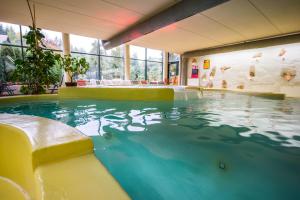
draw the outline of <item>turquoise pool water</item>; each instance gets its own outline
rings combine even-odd
[[[33,115],[54,119],[65,123],[77,128],[87,135],[92,136],[95,146],[96,155],[132,198],[136,200],[183,200],[188,199],[223,200],[270,199],[275,200],[300,199],[300,100],[293,99],[283,100],[270,100],[262,98],[233,94],[209,93],[205,91],[203,99],[186,101],[177,101],[173,103],[151,102],[81,101],[58,101],[9,104],[0,104],[0,113],[11,113]]]

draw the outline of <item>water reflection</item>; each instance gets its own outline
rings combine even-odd
[[[95,154],[119,183],[133,199],[155,200],[172,199],[176,200],[193,199],[220,199],[220,193],[223,199],[237,200],[242,199],[299,199],[299,190],[300,148],[300,104],[299,100],[283,100],[278,101],[232,94],[215,94],[211,93],[203,96],[201,100],[177,101],[173,103],[145,102],[70,101],[60,101],[29,103],[0,106],[0,112],[35,115],[58,120],[81,130],[84,134],[92,136],[95,147]]]
[[[222,137],[217,140],[236,142],[241,137],[251,139],[256,142],[258,137],[261,142],[261,137],[270,140],[273,145],[289,147],[300,147],[299,135],[300,131],[299,120],[300,122],[300,107],[299,100],[277,100],[277,101],[242,95],[230,94],[222,94],[208,93],[201,99],[186,101],[178,101],[174,103],[144,102],[116,102],[94,101],[60,101],[17,104],[10,106],[0,106],[0,112],[34,115],[45,117],[58,120],[77,128],[85,134],[90,136],[112,134],[133,134],[135,133],[146,134],[151,127],[155,126],[161,127],[161,132],[165,132],[163,127],[171,127],[169,131],[173,129],[172,127],[183,127],[186,133],[189,134],[190,130],[200,130],[209,127],[215,127],[217,131],[219,127],[230,126],[236,130],[240,128],[244,130],[233,137],[229,139],[224,131],[219,133]],[[212,139],[209,133],[199,133],[197,138]]]

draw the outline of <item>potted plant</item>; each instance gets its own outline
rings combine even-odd
[[[89,67],[89,65],[85,58],[75,58],[70,55],[66,55],[61,59],[61,63],[64,70],[68,75],[70,82],[65,82],[66,86],[68,87],[73,86],[77,86],[77,82],[75,81],[75,77],[79,75],[83,75],[88,71]]]

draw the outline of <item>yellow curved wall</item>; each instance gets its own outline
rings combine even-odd
[[[126,200],[130,199],[127,194],[101,163],[93,154],[93,144],[90,138],[81,134],[78,130],[56,121],[38,117],[4,114],[0,114],[0,199],[11,200],[27,199],[48,200],[60,199],[85,200],[85,199],[94,200],[102,199],[109,200]]]
[[[58,95],[56,94],[42,94],[40,95],[25,95],[13,96],[9,96],[1,97],[0,99],[0,103],[7,103],[24,102],[38,101],[40,100],[44,101],[50,100],[54,100],[58,99]]]
[[[2,187],[6,188],[0,188],[0,199],[10,199],[11,195],[20,195],[19,190],[13,190],[13,185],[18,185],[24,189],[31,197],[35,196],[34,177],[33,168],[32,170],[31,144],[26,136],[21,130],[9,125],[0,124],[0,177],[5,177],[0,180]],[[9,179],[9,181],[5,181],[5,179]],[[12,190],[10,193],[10,188]],[[8,190],[9,192],[4,192]]]
[[[170,101],[174,100],[174,90],[169,88],[119,88],[115,87],[109,88],[110,87],[104,88],[89,88],[69,87],[63,87],[59,88],[58,95],[59,98],[83,99],[87,99],[110,100],[125,100],[132,101],[130,100],[151,101]]]
[[[112,87],[100,88],[91,88],[69,87],[63,87],[58,89],[58,95],[54,94],[32,95],[9,96],[0,98],[0,103],[5,103],[24,102],[42,100],[56,100],[60,98],[75,99],[86,99],[107,100],[116,100],[139,101],[174,101],[174,90],[171,88],[129,88],[131,87],[123,88]]]

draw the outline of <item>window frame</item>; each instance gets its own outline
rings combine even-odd
[[[75,51],[70,51],[71,54],[83,55],[96,56],[98,59],[97,65],[98,73],[98,80],[101,80],[102,76],[101,58],[104,57],[121,59],[123,63],[124,63],[124,53],[123,51],[122,56],[118,56],[106,55],[102,53],[100,49],[102,45],[101,46],[102,43],[100,39],[96,38],[91,38],[97,40],[97,52],[95,53],[91,53]],[[21,48],[21,52],[22,58],[24,61],[25,52],[27,47],[28,47],[24,41],[22,27],[28,27],[26,26],[15,24],[11,24],[17,26],[18,26],[20,31],[19,30],[20,44],[5,44],[1,43],[0,46],[5,46],[16,47]],[[62,49],[58,49],[42,48],[45,50],[52,50],[53,52],[62,53],[63,53],[63,50]],[[123,65],[123,72],[122,72],[124,75],[125,70],[124,64]],[[44,31],[52,31],[50,30],[44,29]],[[118,47],[121,48],[123,48],[123,46]],[[5,22],[0,22],[1,23],[7,23]],[[12,23],[8,23],[6,24],[10,24]],[[124,76],[122,77],[124,80]]]
[[[101,52],[101,47],[103,47],[102,42],[101,40],[96,38],[91,38],[97,40],[97,52],[95,53],[91,53],[76,51],[70,51],[71,54],[88,55],[93,56],[97,56],[98,58],[98,80],[102,80],[102,72],[103,68],[101,64],[101,60],[106,57],[108,58],[112,58],[121,59],[124,64],[124,62],[125,52],[122,53],[122,56],[105,55],[105,53]],[[148,55],[148,50],[158,50],[156,49],[149,49],[151,48],[140,47],[145,49],[145,55],[143,59],[137,58],[132,58],[130,54],[130,62],[131,64],[131,60],[135,60],[144,62],[145,66],[144,73],[145,80],[148,80],[148,69],[149,65],[148,64],[149,62],[161,64],[161,70],[163,73],[163,53],[162,56],[161,61],[158,61],[158,59],[154,59],[154,60],[148,58],[147,53]],[[24,43],[22,27],[27,27],[21,25],[15,24],[11,24],[14,25],[19,26],[19,28],[20,44],[0,44],[0,46],[6,46],[17,47],[21,48],[22,57],[23,61],[24,59],[26,49],[28,46]],[[42,48],[45,50],[51,50],[55,52],[62,53],[63,53],[63,49],[58,49]],[[125,74],[125,66],[123,63],[123,72],[121,73]],[[162,72],[160,79],[162,80],[163,78],[163,74]],[[124,50],[123,46],[119,46],[119,48],[123,48],[123,52]],[[3,22],[1,23],[5,23],[7,22]],[[130,45],[130,47],[132,46],[134,45]],[[124,75],[122,78],[124,79]],[[10,24],[12,23],[7,23]]]
[[[163,73],[163,54],[161,60],[161,61],[154,60],[150,59],[148,59],[148,48],[149,50],[151,49],[150,48],[141,47],[145,49],[145,55],[144,59],[134,58],[133,59],[130,54],[130,66],[131,68],[131,60],[134,60],[141,61],[145,62],[145,70],[144,74],[145,80],[149,80],[148,77],[148,62],[158,63],[161,64],[161,70]],[[163,80],[163,74],[162,72],[160,79],[163,81],[162,78]],[[135,46],[134,45],[130,45],[130,47],[131,49],[131,46]],[[158,50],[156,49],[152,49],[150,50]],[[138,47],[140,47],[139,45]]]

